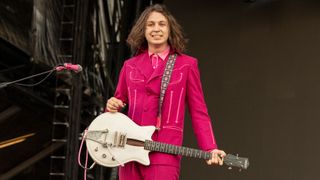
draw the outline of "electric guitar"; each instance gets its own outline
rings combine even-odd
[[[149,165],[150,161],[148,155],[150,151],[154,151],[171,154],[203,159],[207,160],[211,159],[212,155],[210,152],[184,147],[153,141],[151,137],[155,130],[155,126],[140,126],[134,123],[130,118],[120,112],[114,113],[107,112],[100,115],[95,118],[83,134],[89,154],[94,161],[102,166],[111,167],[119,166],[131,161],[136,161],[144,165]],[[224,164],[230,167],[233,166],[242,169],[247,169],[249,165],[249,160],[246,158],[235,156],[231,154],[227,154],[224,158]]]

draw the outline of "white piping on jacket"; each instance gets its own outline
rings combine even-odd
[[[175,123],[178,123],[178,120],[180,108],[182,96],[184,88],[182,87],[180,94],[178,105],[177,114],[176,118]]]
[[[173,91],[170,91],[170,97],[169,110],[167,119],[166,123],[168,124],[169,122],[171,111],[172,103]]]
[[[134,119],[134,117],[136,106],[137,90],[135,88],[134,93],[134,97],[133,108],[132,119]]]

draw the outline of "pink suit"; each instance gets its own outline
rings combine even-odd
[[[178,145],[182,145],[185,109],[185,105],[188,104],[190,116],[192,120],[192,124],[197,140],[199,146],[201,150],[209,151],[217,148],[212,128],[211,120],[208,114],[203,94],[197,62],[195,58],[183,54],[179,54],[176,60],[168,88],[167,88],[162,107],[162,118],[160,131],[155,132],[152,138],[156,141]],[[117,88],[115,93],[115,97],[122,100],[124,103],[129,104],[128,115],[133,121],[142,126],[147,125],[156,125],[157,119],[161,79],[163,74],[167,57],[165,61],[161,61],[156,69],[152,69],[151,61],[146,50],[136,56],[125,61],[120,74]],[[179,170],[181,157],[157,152],[151,152],[150,155],[151,166],[156,165],[164,166],[162,165],[172,166]],[[129,163],[120,169],[120,178],[122,177],[121,172],[128,174],[126,167],[136,166],[136,163]]]

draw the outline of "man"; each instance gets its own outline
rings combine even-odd
[[[107,101],[106,109],[110,112],[116,112],[127,104],[129,106],[127,115],[136,123],[141,126],[153,125],[160,129],[153,134],[152,140],[177,145],[182,145],[183,135],[185,105],[188,105],[194,131],[200,148],[203,150],[212,152],[212,158],[206,162],[210,165],[222,165],[225,152],[217,148],[212,128],[211,120],[208,114],[203,94],[197,62],[195,58],[183,54],[185,47],[185,40],[180,26],[175,19],[163,5],[156,4],[147,8],[141,15],[132,29],[130,33],[127,41],[136,55],[125,62],[120,73],[118,85],[114,96]],[[138,180],[143,179],[158,180],[162,179],[169,180],[179,179],[181,157],[179,156],[155,152],[150,152],[150,166],[144,166],[136,162],[126,163],[124,167],[119,167],[119,176],[120,180]],[[161,82],[168,58],[174,54],[177,54],[171,75],[170,81],[160,107],[159,103]]]

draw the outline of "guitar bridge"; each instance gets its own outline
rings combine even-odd
[[[109,133],[108,129],[104,130],[95,130],[87,131],[86,136],[85,134],[85,137],[83,133],[83,137],[88,140],[91,140],[103,145],[105,144],[105,139],[107,138],[107,134]]]

